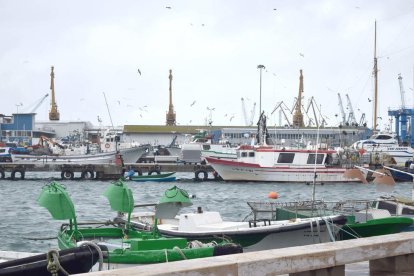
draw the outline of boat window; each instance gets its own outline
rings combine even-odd
[[[307,164],[315,164],[315,154],[309,154],[307,162]],[[317,157],[316,164],[322,164],[324,159],[324,154],[317,154]]]
[[[375,139],[381,140],[385,140],[392,139],[392,137],[388,135],[378,135]]]
[[[203,150],[210,150],[211,146],[210,148],[210,145],[203,145]]]
[[[249,152],[248,156],[249,154],[249,157],[254,157],[255,155],[255,153],[253,152]]]
[[[277,163],[293,163],[294,158],[295,154],[296,153],[280,153],[278,157]]]
[[[247,152],[242,152],[241,155],[241,157],[247,157]]]

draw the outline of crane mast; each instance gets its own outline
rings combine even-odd
[[[352,125],[356,125],[357,123],[355,118],[355,114],[353,108],[348,94],[346,94],[347,101],[349,112],[348,123],[350,123]]]
[[[339,104],[342,120],[342,124],[345,125],[346,123],[346,116],[343,105],[340,93],[338,93],[338,98]]]
[[[49,113],[49,120],[54,121],[59,121],[60,119],[60,115],[58,111],[57,106],[55,99],[54,80],[54,66],[52,66],[51,69],[51,75],[50,73],[51,79],[51,83],[50,87],[51,93],[51,109]]]
[[[303,77],[302,70],[300,70],[299,85],[299,91],[297,100],[295,108],[295,112],[293,116],[293,126],[298,127],[304,127],[303,117],[302,110],[302,99],[304,91],[303,81]]]
[[[401,108],[404,109],[405,109],[405,93],[403,85],[402,78],[401,74],[398,75],[398,77],[400,90],[401,100]]]

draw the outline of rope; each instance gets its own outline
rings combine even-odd
[[[174,246],[176,247],[173,247],[173,250],[177,252],[181,255],[184,260],[188,259],[187,258],[182,251],[178,246]]]
[[[321,238],[321,232],[320,228],[319,219],[314,219],[316,220],[317,228],[318,233],[319,243],[322,243]]]
[[[313,224],[313,218],[310,222],[310,227],[312,238],[312,242],[315,243],[314,237]]]
[[[103,253],[101,249],[96,243],[87,241],[84,241],[81,246],[91,246],[97,250],[99,258],[99,266],[98,270],[101,271],[102,271],[103,267]]]
[[[327,219],[323,218],[322,218],[325,222],[327,230],[329,234],[330,238],[330,239],[333,243],[335,240],[334,236],[333,235],[332,231],[330,227],[330,224]]]
[[[47,269],[52,275],[53,276],[58,276],[59,269],[62,273],[63,274],[68,276],[70,274],[60,265],[59,258],[59,251],[55,249],[51,249],[47,254],[47,261],[48,259]]]

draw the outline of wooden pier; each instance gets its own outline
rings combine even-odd
[[[61,178],[66,180],[79,179],[116,179],[124,175],[125,172],[133,170],[138,174],[151,174],[165,172],[190,172],[194,173],[194,179],[202,181],[217,179],[217,176],[211,167],[207,165],[174,163],[129,163],[121,165],[111,164],[86,164],[45,162],[9,163],[0,163],[0,180],[8,178],[14,180],[21,180],[25,178],[27,172],[61,172]]]

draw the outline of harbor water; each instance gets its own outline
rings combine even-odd
[[[283,183],[219,182],[213,181],[197,182],[192,180],[193,173],[182,173],[177,175],[178,182],[174,183],[161,183],[151,182],[141,183],[127,182],[133,192],[135,204],[156,203],[163,194],[165,190],[175,185],[186,190],[190,194],[195,196],[192,200],[193,206],[185,208],[181,212],[194,212],[200,205],[204,210],[219,211],[225,220],[243,220],[251,211],[246,202],[251,201],[270,201],[268,193],[275,190],[279,195],[279,201],[311,200],[313,186],[301,183]],[[18,180],[14,181],[6,179],[0,181],[1,194],[0,199],[1,220],[0,227],[0,250],[11,251],[38,252],[45,252],[52,248],[57,248],[56,235],[61,224],[66,221],[54,221],[46,209],[38,205],[37,199],[43,186],[51,182],[53,178],[47,178],[41,173],[28,173],[25,180]],[[78,221],[104,221],[113,219],[116,213],[110,209],[107,199],[102,194],[111,181],[80,180],[64,181],[59,179],[59,174],[53,175],[59,183],[64,184],[74,203]],[[381,195],[390,194],[411,198],[413,183],[398,183],[388,193],[374,184],[348,183],[315,185],[316,199],[322,199],[328,201],[351,199],[374,199]]]

